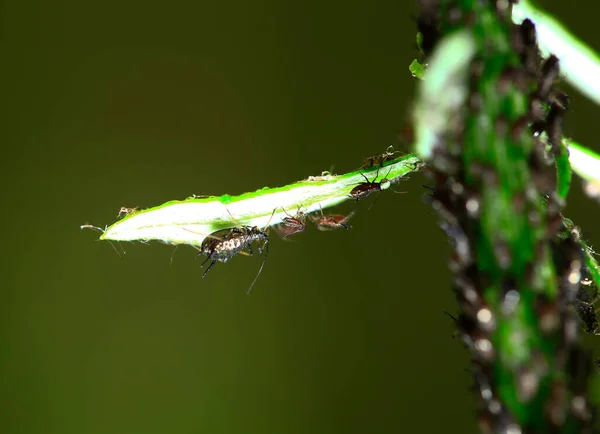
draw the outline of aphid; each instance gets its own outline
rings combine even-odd
[[[364,169],[368,169],[374,167],[382,167],[386,162],[394,160],[394,155],[398,152],[394,150],[394,146],[389,146],[385,153],[376,155],[365,159],[364,164],[359,168]]]
[[[546,129],[548,137],[548,140],[552,147],[552,151],[556,156],[561,152],[562,136],[562,124],[565,112],[565,110],[561,104],[553,104],[549,110],[546,122]]]
[[[544,62],[541,69],[541,74],[540,81],[536,93],[538,97],[544,101],[546,101],[552,89],[552,87],[559,73],[559,59],[554,55],[550,55]]]
[[[366,182],[361,183],[355,187],[350,191],[349,195],[357,201],[363,199],[367,197],[371,194],[375,192],[379,192],[389,188],[391,184],[390,180],[387,177],[391,171],[391,167],[387,175],[380,182],[375,182],[375,179],[377,179],[379,171],[377,173],[373,181],[369,181],[365,175],[361,173]]]
[[[119,219],[123,218],[132,213],[138,210],[138,208],[136,207],[131,208],[125,207],[121,207],[117,217]]]
[[[251,244],[256,241],[263,241],[263,245],[258,247],[259,254],[262,254],[264,249],[265,255],[260,268],[254,280],[247,291],[250,292],[255,283],[262,271],[267,259],[269,238],[266,232],[255,226],[243,226],[231,228],[223,229],[214,232],[204,239],[200,248],[200,253],[207,256],[206,260],[202,263],[201,267],[210,261],[209,265],[202,275],[203,279],[217,262],[226,262],[232,257],[242,252],[243,249],[247,248],[251,256],[253,253]]]
[[[306,214],[298,210],[295,216],[290,215],[282,208],[287,216],[282,219],[282,224],[277,226],[276,228],[279,233],[284,239],[290,235],[300,232],[304,231],[306,227]]]
[[[200,253],[207,256],[206,260],[201,264],[201,268],[210,261],[209,265],[202,275],[203,279],[217,262],[226,262],[234,256],[241,253],[246,247],[250,255],[253,255],[252,244],[254,242],[263,241],[262,246],[258,245],[257,248],[261,255],[264,248],[264,259],[255,278],[249,288],[247,293],[249,293],[260,275],[267,260],[269,237],[266,231],[255,226],[240,226],[238,227],[228,228],[215,231],[204,239],[200,247]],[[271,219],[274,214],[276,210],[274,210]],[[269,226],[268,222],[265,228]]]
[[[538,57],[539,59],[535,26],[531,20],[525,19],[519,27],[519,32],[522,45],[522,49],[520,54],[521,60],[524,65],[526,70],[532,74],[536,74],[539,62]]]
[[[311,216],[311,219],[319,231],[332,231],[339,228],[343,228],[348,230],[352,227],[345,223],[356,213],[353,211],[349,214],[345,216],[338,214],[324,215],[321,208],[321,217]]]

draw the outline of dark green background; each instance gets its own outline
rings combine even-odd
[[[233,2],[84,2],[68,1],[1,2],[2,116],[2,325],[0,433],[55,434],[319,433],[476,432],[466,352],[453,336],[452,322],[442,311],[456,309],[446,262],[450,250],[431,209],[422,203],[424,179],[418,174],[400,185],[409,195],[384,194],[369,212],[369,201],[339,207],[340,212],[358,209],[350,232],[319,233],[314,228],[286,243],[273,236],[268,262],[251,296],[246,293],[261,259],[240,257],[216,267],[204,281],[192,248],[179,248],[170,266],[173,247],[157,244],[122,243],[127,255],[119,256],[93,232],[79,230],[80,223],[111,224],[121,206],[149,207],[194,194],[236,194],[267,186],[279,186],[331,168],[341,174],[394,143],[407,119],[416,82],[406,70],[415,54],[414,4],[402,1],[344,2],[237,1]],[[574,93],[566,132],[597,150],[599,108]],[[599,51],[600,46],[593,0],[584,0],[551,9]],[[577,181],[566,214],[580,224],[592,245],[600,245],[600,206],[584,198]],[[600,358],[599,338],[589,340]]]

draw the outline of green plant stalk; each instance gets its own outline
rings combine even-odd
[[[515,23],[520,23],[527,18],[531,19],[535,24],[538,35],[538,44],[543,56],[546,57],[552,53],[560,59],[562,72],[569,83],[598,104],[600,104],[600,57],[588,46],[573,35],[557,20],[550,15],[535,7],[531,1],[521,0],[513,7],[512,17]]]
[[[277,188],[266,188],[236,196],[224,195],[218,197],[198,198],[193,197],[182,201],[171,201],[156,207],[132,212],[119,221],[107,227],[99,239],[117,241],[158,240],[168,244],[185,244],[193,246],[200,246],[206,237],[217,230],[238,226],[256,226],[262,228],[280,223],[286,217],[294,214],[299,210],[305,213],[317,212],[349,200],[355,200],[349,195],[351,190],[366,179],[370,181],[380,181],[384,178],[390,179],[392,185],[409,173],[418,170],[423,162],[414,155],[410,154],[395,159],[379,167],[358,170],[342,175],[326,175],[311,177],[305,180]]]
[[[483,429],[495,432],[579,432],[592,418],[585,410],[577,413],[569,406],[576,393],[582,393],[569,376],[565,352],[580,361],[575,332],[567,336],[562,327],[571,329],[575,313],[556,314],[563,311],[579,278],[578,248],[556,241],[556,221],[561,222],[560,206],[568,191],[570,178],[569,162],[564,148],[557,154],[558,186],[551,192],[554,168],[532,162],[532,157],[544,151],[544,145],[521,127],[529,117],[529,98],[538,85],[530,81],[525,89],[506,80],[521,68],[520,57],[513,46],[509,1],[440,0],[441,28],[444,36],[428,65],[427,78],[422,82],[415,113],[416,151],[427,162],[436,183],[432,203],[444,219],[444,227],[455,245],[453,268],[457,274],[456,290],[461,308],[458,323],[465,341],[472,348],[483,405],[480,421]],[[430,73],[448,70],[444,93],[460,95],[452,109],[443,102],[438,113],[430,113],[437,108],[422,97],[435,92],[428,89]],[[455,68],[449,67],[439,60],[458,56],[471,63]],[[461,46],[474,49],[457,50],[448,40],[468,41]],[[556,397],[556,390],[560,390],[565,399]],[[551,314],[543,313],[540,306],[545,306]],[[427,118],[438,120],[432,124]]]
[[[504,117],[509,125],[527,114],[527,95],[513,88],[506,96],[498,95],[496,84],[503,69],[519,65],[518,57],[512,50],[509,40],[509,30],[498,21],[492,8],[461,3],[481,17],[480,24],[473,29],[473,35],[478,40],[479,54],[483,63],[483,72],[478,81],[476,91],[483,99],[483,111],[469,115],[465,121],[466,126],[463,158],[467,183],[480,192],[480,217],[473,232],[479,234],[475,242],[476,262],[482,274],[489,276],[489,281],[482,293],[496,315],[497,329],[491,336],[491,341],[498,354],[492,368],[498,379],[496,386],[499,398],[520,425],[542,425],[545,418],[541,407],[544,397],[542,392],[528,403],[522,402],[518,374],[519,368],[531,366],[536,354],[542,354],[550,362],[557,344],[555,335],[549,339],[543,336],[537,323],[534,301],[536,293],[544,293],[550,300],[557,297],[557,281],[548,246],[544,247],[539,258],[535,258],[536,247],[546,237],[546,229],[542,224],[532,225],[528,222],[527,214],[516,212],[513,205],[515,198],[525,194],[532,182],[528,167],[528,156],[532,152],[533,140],[525,134],[516,140],[496,132],[496,120]],[[508,279],[514,280],[523,300],[509,316],[502,313],[503,288]],[[476,164],[489,165],[498,177],[498,184],[480,178],[474,169]],[[541,195],[537,193],[537,199],[530,203],[530,211],[539,214],[541,223],[547,219]],[[536,276],[532,282],[526,277],[527,267],[534,262]],[[546,388],[553,373],[537,380]],[[494,40],[493,45],[485,40]]]

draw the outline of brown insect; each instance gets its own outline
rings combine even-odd
[[[285,213],[286,213],[287,217],[284,217],[281,224],[275,227],[278,232],[284,239],[290,235],[300,232],[303,232],[306,228],[306,214],[298,210],[295,216],[288,214],[286,210],[282,208]]]
[[[341,228],[348,230],[352,227],[347,224],[348,220],[356,213],[353,211],[346,216],[337,214],[324,215],[322,208],[321,211],[321,216],[311,216],[311,219],[319,231],[332,231]]]
[[[123,218],[133,213],[138,210],[138,207],[129,208],[127,207],[121,207],[117,217],[119,219]]]
[[[350,191],[349,195],[357,201],[363,199],[367,197],[371,194],[375,192],[380,192],[390,187],[391,183],[387,177],[391,171],[391,167],[387,175],[380,182],[375,182],[378,176],[378,170],[374,179],[371,181],[363,174],[361,173],[366,182],[360,183]]]

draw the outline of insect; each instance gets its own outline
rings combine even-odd
[[[385,153],[376,155],[365,159],[361,169],[368,169],[376,166],[381,167],[387,162],[393,160],[395,154],[399,151],[395,151],[393,146],[389,146]]]
[[[311,216],[311,219],[316,226],[318,230],[325,231],[331,231],[339,228],[343,228],[348,230],[352,227],[345,223],[355,214],[355,210],[346,216],[338,214],[324,215],[321,208],[321,217]]]
[[[537,97],[544,101],[546,101],[550,94],[554,83],[559,73],[560,68],[559,65],[559,59],[554,55],[550,55],[544,62],[541,69],[541,77],[536,94]]]
[[[375,192],[379,192],[389,188],[391,184],[390,180],[387,177],[391,171],[391,167],[387,175],[380,182],[375,182],[378,176],[379,169],[373,181],[369,181],[369,180],[365,175],[361,173],[366,182],[360,183],[350,191],[349,195],[357,201],[365,198]]]
[[[287,216],[282,219],[282,224],[276,227],[278,232],[284,239],[290,235],[300,232],[304,231],[306,227],[306,214],[298,210],[295,216],[290,215],[282,208]]]
[[[268,254],[268,249],[269,237],[266,231],[256,226],[240,226],[236,227],[217,230],[205,238],[200,247],[200,253],[207,256],[206,260],[201,264],[202,268],[208,261],[210,263],[202,275],[203,279],[217,262],[226,262],[232,257],[242,253],[244,249],[248,250],[249,255],[253,255],[252,243],[262,241],[262,246],[258,245],[257,248],[261,255],[264,248],[264,259],[255,278],[249,288],[248,293],[250,292],[259,277],[266,262]],[[275,209],[270,217],[274,217]],[[269,226],[268,222],[265,228]]]
[[[139,209],[136,207],[131,208],[125,207],[121,207],[117,217],[119,219],[123,218],[132,213],[133,213]]]

